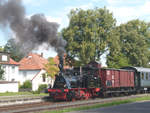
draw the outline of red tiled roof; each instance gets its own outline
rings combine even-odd
[[[11,65],[19,65],[19,63],[15,61],[11,58],[10,57],[9,62],[0,62],[0,64],[4,64]]]
[[[44,69],[46,63],[47,65],[48,61],[48,60],[42,57],[41,56],[41,55],[33,53],[30,53],[29,55],[25,57],[19,62],[20,66],[19,65],[19,70],[37,70]]]

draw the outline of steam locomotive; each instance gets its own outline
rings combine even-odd
[[[59,69],[60,67],[60,72],[58,76],[56,76],[56,77],[53,88],[49,89],[48,90],[49,93],[51,98],[55,100],[67,100],[67,101],[92,98],[99,97],[99,96],[104,97],[108,95],[118,95],[123,93],[124,94],[134,94],[138,92],[138,93],[146,91],[150,91],[150,69],[148,68],[129,67],[125,67],[121,69],[103,68],[102,69],[100,64],[96,62],[90,62],[89,64],[82,67],[76,67],[72,69],[63,70],[63,61],[60,57],[60,64]]]

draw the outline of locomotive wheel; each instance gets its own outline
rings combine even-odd
[[[108,94],[105,92],[103,92],[103,96],[104,98],[108,97]]]
[[[70,91],[70,92],[67,93],[67,100],[70,101],[75,101],[75,92]]]
[[[85,98],[85,100],[88,100],[90,96],[90,94],[88,93],[86,93]]]

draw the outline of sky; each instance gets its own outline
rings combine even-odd
[[[59,25],[59,29],[57,30],[61,31],[61,29],[67,27],[69,22],[68,15],[71,9],[73,9],[80,8],[85,10],[90,9],[92,9],[96,7],[100,8],[104,8],[105,7],[110,10],[113,14],[114,18],[116,18],[117,22],[117,25],[119,25],[123,23],[125,23],[130,20],[137,19],[143,20],[147,22],[150,22],[150,0],[22,0],[26,10],[26,16],[29,17],[34,14],[41,13],[45,15],[48,21],[55,22],[57,22]],[[1,46],[5,45],[7,41],[11,36],[12,34],[2,29],[0,29],[0,46]],[[50,49],[49,55],[48,55],[46,50],[44,50],[44,47],[40,47],[40,50],[36,52],[41,53],[39,52],[44,51],[47,55],[52,57],[56,55],[56,53],[52,50],[54,49]]]

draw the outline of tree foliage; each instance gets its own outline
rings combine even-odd
[[[0,80],[4,80],[4,69],[3,71],[1,64],[0,66]]]
[[[28,88],[32,88],[32,82],[30,80],[26,80],[23,84],[23,85],[20,86],[20,88],[24,88],[24,89]]]
[[[10,57],[14,60],[16,61],[20,61],[25,55],[23,52],[23,51],[20,50],[21,46],[20,44],[16,43],[15,39],[11,38],[12,39],[9,39],[4,47],[4,52],[6,52],[10,53]]]
[[[57,75],[59,71],[59,69],[56,63],[55,63],[53,58],[49,58],[48,61],[49,61],[48,64],[45,65],[46,73],[46,75],[51,77],[54,78],[56,74]]]
[[[110,67],[115,67],[130,66],[128,65],[135,66],[139,66],[148,67],[149,65],[148,66],[150,55],[149,47],[150,41],[150,37],[149,24],[145,23],[144,21],[136,20],[132,20],[125,24],[123,24],[117,27],[116,28],[113,33],[112,38],[109,43],[109,53],[107,56],[107,65]]]
[[[0,52],[3,52],[4,50],[4,49],[1,45],[0,47]]]
[[[93,60],[98,61],[100,60],[100,56],[106,51],[107,45],[107,39],[109,39],[111,31],[114,28],[115,24],[115,20],[110,12],[105,8],[96,8],[92,10],[91,9],[87,10],[78,9],[74,10],[71,11],[69,15],[70,22],[68,27],[62,30],[62,33],[63,37],[67,42],[66,50],[67,52],[67,60],[74,65],[76,64],[80,65],[82,64],[86,64],[91,61]],[[78,61],[78,63],[74,62],[77,61]]]

